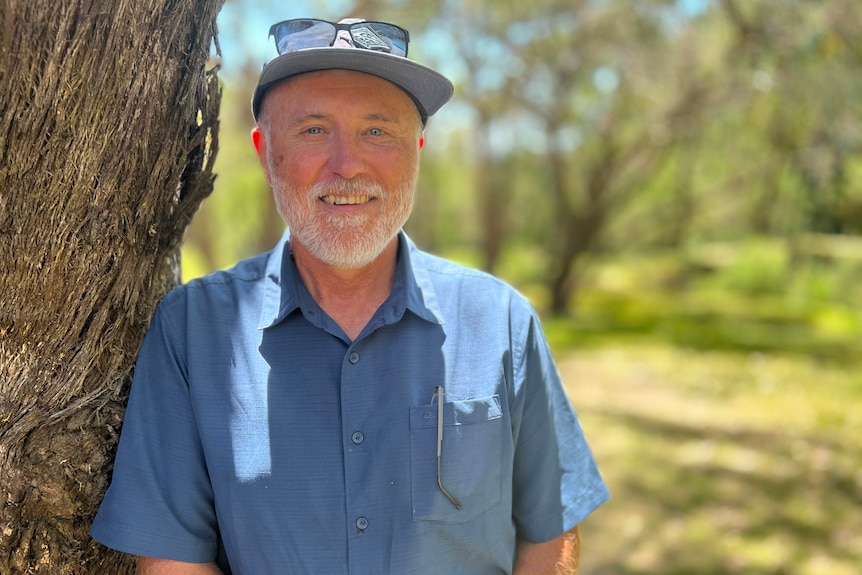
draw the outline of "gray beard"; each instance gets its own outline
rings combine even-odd
[[[278,210],[290,228],[291,239],[299,242],[317,259],[338,269],[357,269],[367,266],[377,258],[396,236],[408,219],[412,209],[416,177],[401,184],[399,189],[389,192],[379,185],[352,180],[316,184],[306,192],[306,209],[298,209],[281,201],[281,194],[275,193]],[[392,203],[369,229],[369,221],[373,216],[366,214],[327,214],[324,222],[320,222],[316,209],[319,198],[330,194],[337,195],[358,195],[367,194],[378,202]],[[288,197],[299,197],[295,190],[288,190]]]

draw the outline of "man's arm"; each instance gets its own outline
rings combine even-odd
[[[138,557],[136,575],[223,575],[222,572],[215,563],[189,563],[157,558],[143,557]]]
[[[556,538],[543,543],[533,544],[519,539],[517,548],[513,575],[577,575],[580,552],[580,542],[578,526]]]

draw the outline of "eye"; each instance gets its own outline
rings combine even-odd
[[[379,128],[372,128],[369,130],[369,134],[373,136],[381,136],[385,135],[385,131],[383,129]]]
[[[320,135],[322,132],[322,128],[318,127],[310,127],[305,130],[305,133],[312,135]]]

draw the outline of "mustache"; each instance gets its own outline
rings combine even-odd
[[[313,185],[309,190],[310,199],[316,200],[328,195],[344,196],[366,195],[372,198],[380,198],[385,197],[389,194],[384,187],[374,182],[365,181],[360,179],[341,179],[325,182],[319,182]]]

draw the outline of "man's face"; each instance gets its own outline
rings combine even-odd
[[[267,92],[258,126],[253,133],[253,139],[279,211],[291,229],[291,241],[302,245],[319,260],[339,268],[359,268],[371,263],[394,239],[412,210],[422,137],[420,117],[411,99],[395,85],[377,77],[356,72],[336,70],[304,74],[279,84]]]

